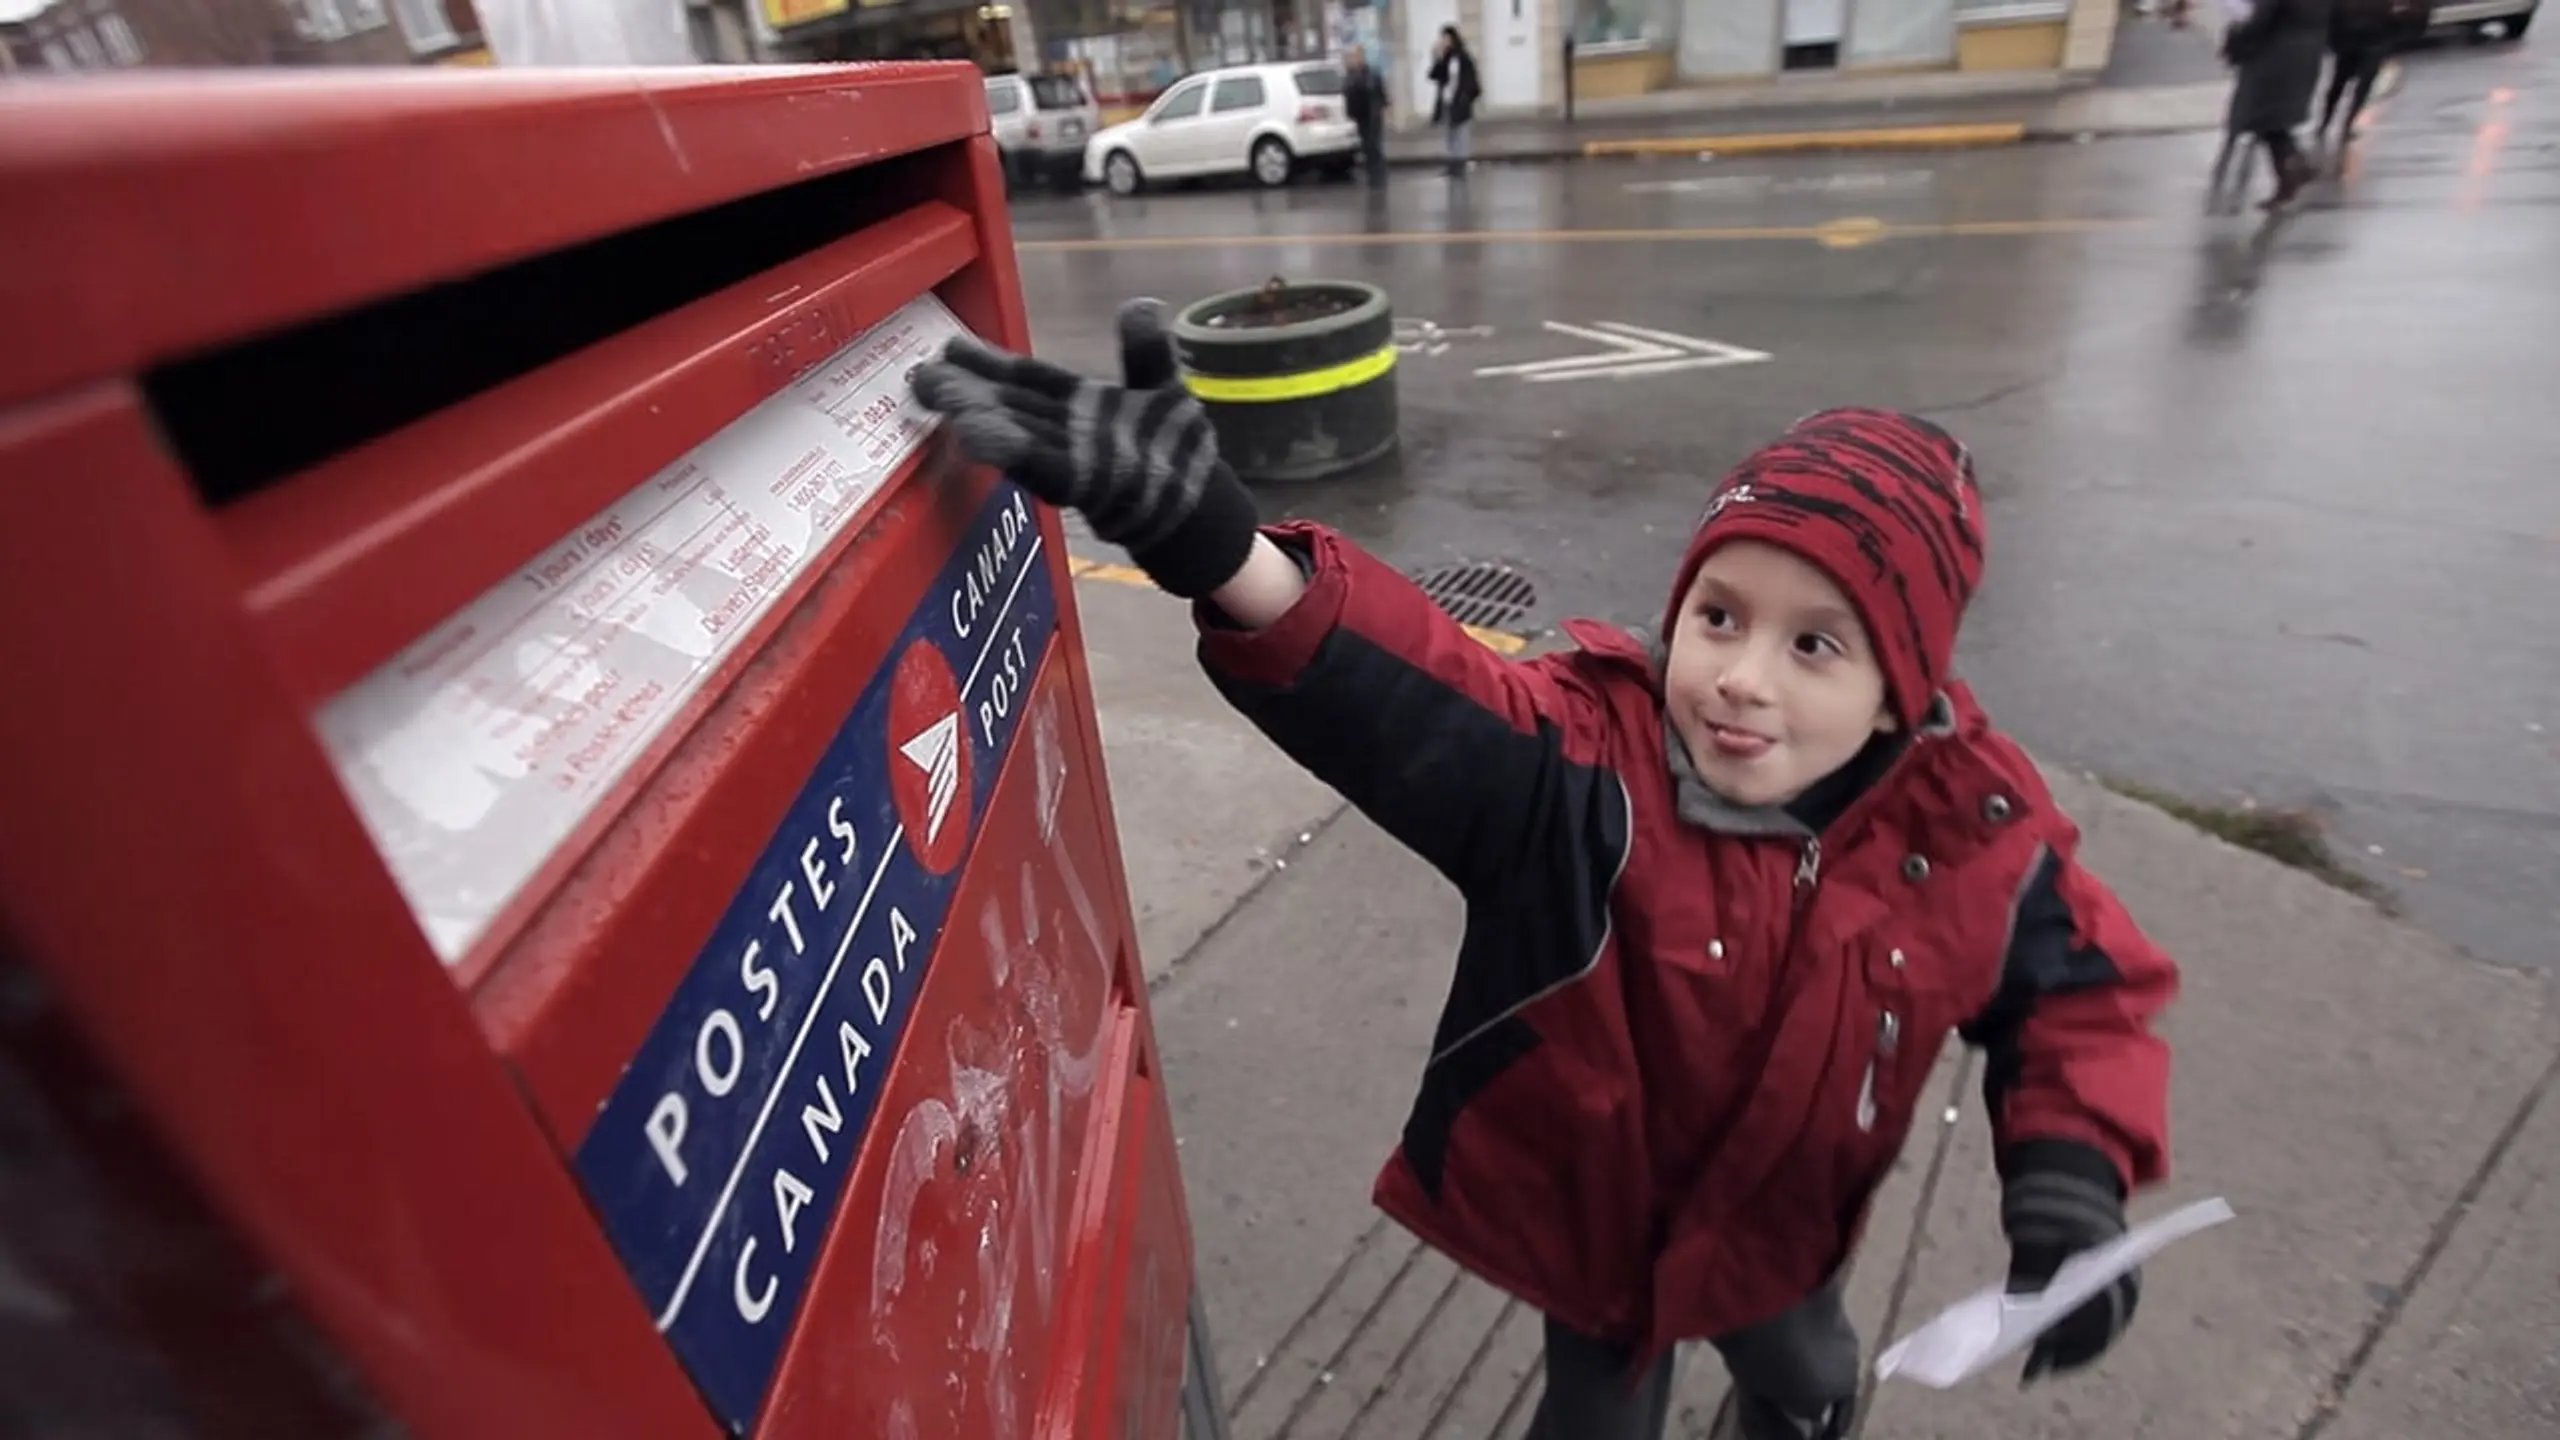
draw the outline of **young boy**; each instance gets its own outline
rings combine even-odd
[[[1259,526],[1251,497],[1218,457],[1209,421],[1180,385],[1159,308],[1137,301],[1121,311],[1124,383],[1114,387],[961,339],[913,382],[972,458],[1004,469],[1049,503],[1072,507],[1198,614],[1201,661],[1222,693],[1276,743],[1456,884],[1468,903],[1465,939],[1417,1099],[1375,1197],[1398,1222],[1547,1316],[1546,1390],[1530,1433],[1548,1440],[1652,1440],[1665,1426],[1675,1341],[1708,1338],[1733,1377],[1718,1440],[1844,1436],[1863,1368],[1841,1297],[1842,1271],[1950,1029],[1983,1049],[2014,1289],[2039,1289],[2068,1255],[2122,1233],[2125,1194],[2164,1175],[2168,1051],[2148,1027],[2177,989],[2176,969],[2074,857],[2077,831],[1948,669],[1960,617],[1983,566],[1980,505],[1966,451],[1930,422],[1877,410],[1822,411],[1749,458],[1715,490],[1684,556],[1658,641],[1586,621],[1566,627],[1580,648],[1513,663],[1480,648],[1409,581],[1323,526]],[[2089,1364],[2131,1320],[2139,1283],[2129,1276],[2039,1340],[2026,1378]]]

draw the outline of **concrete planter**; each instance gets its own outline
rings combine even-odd
[[[1207,409],[1217,430],[1221,452],[1241,477],[1249,481],[1298,482],[1333,476],[1382,456],[1396,445],[1398,423],[1392,310],[1384,291],[1355,281],[1275,282],[1257,289],[1220,294],[1194,303],[1176,316],[1173,332],[1185,384]]]

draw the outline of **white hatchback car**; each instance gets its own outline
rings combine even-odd
[[[1342,68],[1330,63],[1303,61],[1224,67],[1185,78],[1166,90],[1141,116],[1093,135],[1085,150],[1084,176],[1121,195],[1132,194],[1150,182],[1247,173],[1263,186],[1285,186],[1303,165],[1346,174],[1358,161],[1358,131],[1346,115]]]

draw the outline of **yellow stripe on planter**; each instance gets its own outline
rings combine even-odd
[[[1333,366],[1288,374],[1253,377],[1227,377],[1185,372],[1184,383],[1201,400],[1232,403],[1278,402],[1319,397],[1367,383],[1394,368],[1397,348],[1391,343],[1368,355]]]

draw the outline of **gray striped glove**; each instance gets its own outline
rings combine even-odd
[[[1208,415],[1181,384],[1160,302],[1135,299],[1118,312],[1123,384],[1094,381],[1044,361],[996,349],[967,336],[953,338],[940,359],[918,367],[911,384],[924,404],[948,418],[964,452],[972,459],[1003,470],[1042,500],[1082,512],[1098,538],[1121,546],[1166,591],[1185,598],[1205,597],[1234,575],[1250,551],[1259,521],[1251,495],[1219,455]]]
[[[2031,1140],[2020,1143],[2003,1157],[2002,1227],[2013,1251],[2006,1288],[2012,1293],[2041,1291],[2070,1256],[2123,1235],[2126,1229],[2121,1183],[2111,1162],[2093,1148],[2068,1140]],[[2037,1339],[2026,1360],[2022,1385],[2048,1374],[2066,1373],[2094,1362],[2121,1336],[2135,1313],[2140,1294],[2139,1271],[2122,1276]]]

